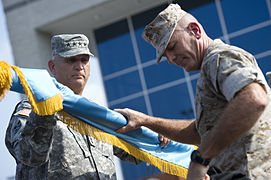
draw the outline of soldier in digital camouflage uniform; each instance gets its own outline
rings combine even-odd
[[[65,180],[70,179],[116,179],[115,168],[113,160],[113,146],[96,140],[90,136],[82,135],[70,128],[60,120],[64,117],[57,114],[49,116],[39,116],[31,110],[31,106],[28,100],[22,100],[16,107],[9,124],[6,134],[6,146],[15,159],[17,164],[16,175],[16,179],[25,180],[30,180],[61,179]],[[49,67],[56,80],[72,89],[77,94],[82,95],[83,90],[89,76],[90,67],[89,62],[89,56],[92,56],[88,48],[89,41],[85,35],[79,34],[64,35],[55,35],[51,40],[53,60],[48,61]],[[114,148],[114,154],[124,160],[134,163],[141,162],[120,149]]]
[[[139,112],[128,109],[115,109],[129,118],[129,123],[125,126],[118,130],[118,132],[124,132],[142,126],[146,126],[174,140],[184,143],[200,145],[198,149],[191,154],[191,161],[187,179],[199,180],[211,178],[206,174],[209,167],[216,167],[222,170],[222,175],[220,179],[232,177],[236,174],[245,179],[249,178],[262,180],[271,178],[271,105],[270,101],[271,97],[270,89],[254,57],[249,53],[237,47],[228,45],[217,39],[213,40],[208,37],[200,23],[190,14],[183,11],[178,4],[170,4],[167,8],[160,13],[145,29],[142,37],[156,48],[157,62],[158,64],[162,56],[166,56],[168,62],[183,68],[188,72],[192,71],[201,70],[197,84],[196,101],[196,118],[191,120],[173,120],[149,116]]]

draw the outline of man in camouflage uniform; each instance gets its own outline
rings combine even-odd
[[[156,48],[157,60],[158,64],[162,56],[166,56],[169,63],[173,63],[189,72],[192,71],[200,70],[200,75],[197,83],[196,104],[196,118],[191,120],[173,120],[148,116],[142,113],[128,109],[115,109],[129,118],[129,123],[125,126],[118,130],[118,132],[124,132],[142,126],[146,126],[174,140],[184,143],[199,145],[199,148],[192,153],[189,171],[187,179],[199,180],[204,179],[208,179],[207,170],[212,164],[222,170],[226,175],[234,174],[238,171],[240,176],[246,176],[252,179],[270,179],[271,175],[271,116],[270,89],[254,57],[249,53],[237,47],[231,46],[224,43],[220,39],[213,40],[208,37],[200,23],[190,14],[184,12],[178,4],[171,4],[156,17],[145,29],[142,37]]]
[[[15,159],[17,164],[16,175],[16,179],[29,180],[61,179],[65,180],[70,179],[116,179],[115,168],[113,160],[113,146],[96,140],[90,136],[82,135],[70,128],[60,120],[64,117],[57,113],[50,116],[39,116],[31,110],[31,106],[28,100],[22,100],[16,107],[9,124],[6,134],[6,146]],[[82,95],[83,90],[88,79],[90,70],[89,57],[92,56],[88,48],[89,41],[85,35],[79,34],[65,34],[53,36],[51,40],[52,52],[53,59],[48,62],[49,68],[57,81],[69,87],[77,94]],[[140,162],[120,149],[114,148],[114,154],[124,160],[134,163]]]

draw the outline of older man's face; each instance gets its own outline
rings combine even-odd
[[[170,40],[164,53],[164,56],[166,56],[169,63],[171,64],[175,64],[180,67],[184,68],[187,72],[199,70],[201,65],[201,61],[199,52],[199,48],[197,42],[197,38],[190,34],[189,32],[182,29],[178,29],[176,28]]]
[[[73,90],[76,94],[80,94],[81,95],[87,81],[89,77],[90,73],[89,55],[78,55],[73,57],[65,58],[58,56],[56,56],[54,60],[51,61],[51,68],[49,62],[49,66],[52,73],[55,77],[57,81],[67,86]]]

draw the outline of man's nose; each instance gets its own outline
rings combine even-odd
[[[85,64],[82,62],[78,60],[78,61],[75,62],[75,68],[80,70],[83,69]]]

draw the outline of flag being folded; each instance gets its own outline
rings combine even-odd
[[[69,88],[59,83],[53,78],[49,74],[46,70],[19,68],[0,61],[0,93],[1,99],[5,96],[6,92],[10,90],[20,93],[24,93],[28,96],[34,112],[42,116],[47,115],[51,115],[57,112],[62,117],[62,121],[75,130],[83,134],[91,135],[98,140],[111,144],[124,150],[136,158],[153,165],[164,172],[186,178],[190,161],[190,154],[196,147],[191,145],[179,143],[174,141],[164,148],[160,146],[160,142],[158,138],[158,134],[147,128],[143,127],[124,133],[116,133],[116,130],[128,123],[124,116],[119,113],[90,101],[84,97],[77,95]]]

